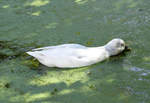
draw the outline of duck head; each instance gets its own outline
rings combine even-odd
[[[125,45],[125,43],[122,39],[118,38],[116,38],[110,41],[104,46],[105,48],[108,52],[110,56],[113,56],[118,54],[125,50],[125,48],[127,48]]]

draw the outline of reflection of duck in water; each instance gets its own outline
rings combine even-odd
[[[88,47],[78,44],[65,44],[54,46],[50,46],[41,48],[33,49],[32,51],[26,52],[30,55],[34,57],[39,60],[39,62],[49,67],[69,68],[78,67],[87,66],[95,63],[100,62],[110,57],[111,56],[116,55],[122,52],[125,48],[125,43],[122,39],[116,38],[118,39],[114,39],[107,43],[106,45],[98,47]]]

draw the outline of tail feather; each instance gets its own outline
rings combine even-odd
[[[33,52],[29,51],[30,52],[25,52],[28,54],[38,59],[41,59],[44,55],[41,53],[37,52]]]

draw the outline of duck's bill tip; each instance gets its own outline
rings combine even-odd
[[[126,44],[124,51],[131,51],[133,49],[129,48]]]

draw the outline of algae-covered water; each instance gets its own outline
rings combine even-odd
[[[0,0],[0,103],[150,103],[150,5],[150,0]],[[126,52],[125,55],[110,58],[109,60],[87,67],[70,69],[49,68],[40,64],[31,57],[26,54],[25,52],[33,48],[67,43],[79,43],[88,46],[96,46],[103,45],[115,37],[124,39],[129,47],[132,48],[131,52]]]

